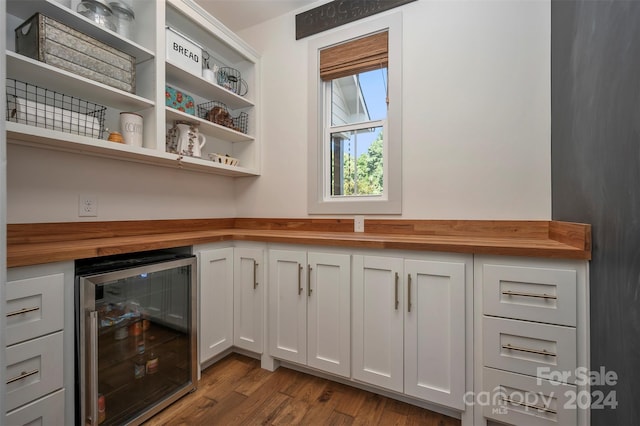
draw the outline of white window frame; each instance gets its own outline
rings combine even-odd
[[[316,38],[309,42],[309,133],[308,156],[308,214],[402,214],[402,15],[400,10],[373,19],[360,21],[347,27]],[[384,187],[382,195],[370,196],[330,196],[330,152],[329,144],[325,142],[330,120],[330,97],[326,100],[326,84],[319,77],[319,61],[320,51],[324,48],[388,29],[389,36],[388,61],[388,95],[390,100],[387,117],[384,121]]]

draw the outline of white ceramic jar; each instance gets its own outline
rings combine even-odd
[[[122,135],[125,144],[139,147],[143,147],[143,117],[137,113],[129,112],[120,112],[120,128]]]

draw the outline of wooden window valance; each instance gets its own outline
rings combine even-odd
[[[320,50],[320,76],[322,80],[331,80],[381,68],[388,67],[388,31],[384,31],[336,45]]]

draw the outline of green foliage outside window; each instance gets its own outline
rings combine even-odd
[[[377,138],[369,147],[366,152],[362,154],[356,159],[348,152],[344,153],[343,163],[344,171],[344,177],[342,191],[342,195],[380,195],[383,191],[383,135],[380,131]]]

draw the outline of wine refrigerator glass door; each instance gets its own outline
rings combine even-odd
[[[80,322],[80,334],[84,339],[81,350],[81,399],[83,406],[81,415],[85,424],[118,425],[142,422],[186,393],[194,389],[196,381],[195,257],[187,258],[94,275],[80,277],[80,288],[84,320]]]

